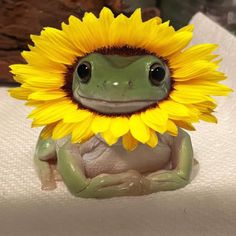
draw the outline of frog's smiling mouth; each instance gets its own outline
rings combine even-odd
[[[102,99],[84,97],[80,95],[75,98],[83,107],[104,114],[131,114],[148,108],[157,104],[157,100],[139,100],[119,101],[110,101]]]

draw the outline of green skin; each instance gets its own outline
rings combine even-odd
[[[180,129],[177,138],[167,134],[159,135],[159,143],[155,148],[151,148],[146,145],[140,144],[135,150],[131,152],[124,150],[120,141],[116,145],[108,146],[99,135],[84,143],[80,144],[72,144],[67,140],[63,145],[59,145],[51,139],[43,140],[39,137],[34,158],[42,185],[42,189],[50,190],[56,188],[56,180],[62,179],[71,193],[77,197],[90,198],[106,198],[120,196],[142,195],[160,191],[172,190],[184,187],[189,182],[193,163],[193,154],[191,142],[189,135],[184,131]],[[91,63],[91,77],[88,82],[82,83],[75,69],[73,80],[73,95],[75,99],[86,107],[104,114],[113,113],[121,114],[124,113],[131,113],[145,108],[165,98],[168,94],[171,88],[170,73],[166,64],[156,57],[151,55],[135,56],[103,55],[98,53],[93,53],[81,59],[78,66],[85,61]],[[149,79],[149,74],[150,68],[154,63],[158,63],[166,70],[165,77],[159,85],[153,85]],[[85,161],[87,157],[92,157],[93,161]],[[104,150],[98,155],[99,150]]]

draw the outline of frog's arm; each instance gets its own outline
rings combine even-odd
[[[193,153],[191,141],[190,136],[183,130],[179,129],[179,135],[175,138],[171,148],[172,150],[171,158],[173,170],[163,170],[155,172],[150,174],[146,177],[150,182],[150,192],[153,192],[171,190],[181,188],[188,184],[192,168],[193,158]]]
[[[42,139],[40,135],[36,145],[36,151],[35,149],[34,159],[35,165],[37,169],[38,175],[40,179],[42,185],[42,189],[47,190],[51,190],[56,188],[56,183],[54,178],[53,171],[48,161],[55,159],[56,159],[56,151],[55,142],[51,139]]]
[[[82,162],[82,158],[76,152],[76,156],[71,150],[70,143],[68,142],[61,147],[58,152],[58,169],[62,177],[62,178],[68,189],[72,194],[78,197],[91,198],[91,197],[100,198],[105,198],[118,196],[133,195],[138,195],[142,194],[148,181],[143,177],[136,171],[132,170],[123,173],[117,174],[101,174],[91,179],[86,177],[83,166]]]
[[[64,182],[69,190],[72,194],[76,195],[81,192],[81,191],[87,187],[90,181],[85,176],[83,168],[81,156],[77,156],[79,155],[77,153],[75,158],[75,156],[71,151],[70,143],[68,142],[65,144],[59,149],[58,154],[58,159],[57,163],[58,167],[58,170],[60,173]]]

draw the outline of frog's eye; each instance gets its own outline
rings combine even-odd
[[[149,79],[152,84],[156,86],[159,86],[165,78],[166,73],[165,69],[162,65],[158,63],[154,63],[150,68],[149,75]]]
[[[77,68],[77,73],[80,79],[81,84],[82,83],[86,83],[90,80],[91,76],[91,64],[88,62],[82,62]]]

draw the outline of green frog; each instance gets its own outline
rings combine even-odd
[[[34,158],[42,185],[42,189],[50,190],[56,188],[56,181],[62,179],[70,192],[76,197],[91,198],[106,198],[120,196],[128,196],[143,195],[161,191],[180,189],[189,183],[194,160],[190,136],[183,130],[179,128],[177,137],[166,133],[158,134],[159,144],[153,148],[140,143],[134,151],[128,151],[123,148],[121,140],[110,147],[99,135],[94,136],[85,142],[72,144],[69,137],[57,141],[39,138],[37,144]],[[158,103],[168,96],[172,88],[171,72],[166,62],[154,55],[121,55],[115,54],[107,55],[97,52],[93,52],[80,59],[74,69],[73,75],[72,92],[73,100],[85,108],[101,114],[112,115],[127,115],[142,111]]]

